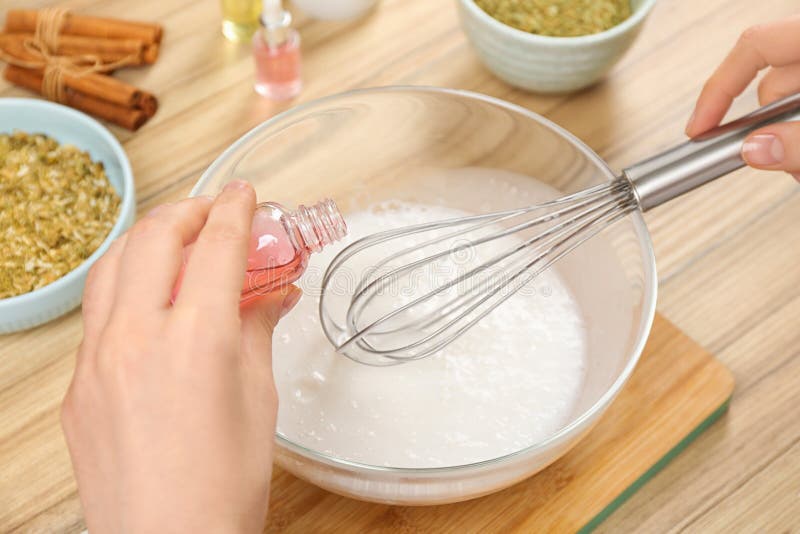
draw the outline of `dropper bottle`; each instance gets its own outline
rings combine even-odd
[[[255,63],[255,90],[264,97],[280,100],[289,99],[297,95],[302,88],[301,67],[300,34],[291,25],[291,14],[282,7],[281,0],[263,0],[263,8],[260,20],[261,26],[253,38],[253,51]]]

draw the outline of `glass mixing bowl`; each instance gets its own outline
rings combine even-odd
[[[345,214],[380,200],[397,199],[450,206],[472,212],[520,207],[505,200],[478,198],[469,192],[469,183],[458,184],[458,169],[475,168],[504,171],[535,178],[564,194],[615,178],[604,162],[577,138],[550,121],[523,108],[479,94],[446,89],[413,87],[389,87],[354,91],[309,102],[277,116],[255,128],[227,149],[201,177],[191,194],[217,194],[228,181],[245,178],[255,186],[260,201],[272,200],[291,206],[332,197]],[[579,303],[587,329],[587,367],[582,391],[568,421],[547,439],[511,454],[473,464],[433,468],[397,468],[369,465],[340,459],[295,443],[278,432],[276,462],[295,475],[336,493],[368,501],[410,505],[436,504],[465,500],[497,491],[535,474],[568,451],[593,427],[626,382],[640,357],[655,311],[656,275],[651,242],[640,212],[634,212],[559,262],[557,269]],[[522,194],[533,181],[525,178],[515,185]]]

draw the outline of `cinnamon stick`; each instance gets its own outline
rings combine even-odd
[[[140,90],[139,93],[139,98],[135,105],[136,108],[141,109],[147,118],[152,117],[158,109],[158,102],[155,96],[148,92]]]
[[[158,56],[159,44],[146,44],[142,41],[137,39],[110,39],[90,37],[65,35],[59,37],[57,48],[52,52],[59,55],[93,55],[105,62],[113,62],[125,59],[132,59],[132,65],[153,64]],[[35,34],[29,33],[0,33],[0,48],[6,48],[11,46],[19,48],[27,41],[32,42]]]
[[[149,118],[142,109],[125,107],[111,102],[81,93],[67,86],[65,104],[123,127],[130,130],[135,130],[142,126]],[[9,65],[4,72],[5,79],[11,83],[23,87],[41,94],[43,77],[41,73],[34,70]]]
[[[93,97],[126,107],[142,109],[148,117],[154,115],[158,106],[155,96],[132,85],[106,75],[95,73],[89,73],[82,75],[72,75],[65,72],[63,79],[65,87],[72,89]],[[21,43],[5,43],[3,50],[8,54],[24,61],[36,62],[37,58],[23,47]],[[41,76],[43,69],[34,69]]]
[[[152,23],[134,22],[116,19],[87,16],[67,13],[60,34],[103,38],[108,39],[137,39],[146,44],[160,43],[164,31],[160,25]],[[31,33],[35,31],[39,11],[33,10],[27,10],[11,9],[6,14],[5,28],[7,32],[22,33]]]
[[[160,50],[160,46],[157,42],[152,44],[148,44],[144,46],[143,52],[141,57],[144,64],[153,64],[157,60]]]

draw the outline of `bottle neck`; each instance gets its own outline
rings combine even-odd
[[[301,205],[294,211],[287,214],[285,223],[293,229],[299,245],[311,252],[318,252],[328,245],[343,238],[348,232],[346,223],[341,213],[332,199],[325,199],[320,202],[309,207]]]
[[[261,32],[264,43],[270,48],[276,48],[282,45],[289,39],[292,17],[288,11],[282,11],[278,14],[273,14],[268,16],[264,12],[261,17],[260,21],[262,28]]]

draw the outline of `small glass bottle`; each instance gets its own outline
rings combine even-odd
[[[294,212],[275,202],[260,203],[257,207],[252,224],[245,279],[242,289],[242,302],[281,288],[298,280],[307,267],[309,256],[330,244],[343,238],[347,233],[347,227],[343,217],[333,200],[326,199],[310,207],[301,205]],[[184,269],[182,269],[175,284],[172,301],[177,297],[183,279]],[[184,248],[184,268],[191,254],[192,244]]]
[[[222,33],[229,41],[236,42],[246,42],[250,40],[259,27],[259,23],[262,6],[261,0],[221,0],[222,18]]]
[[[264,0],[261,18],[261,27],[253,37],[253,50],[255,65],[255,90],[263,96],[278,100],[290,99],[298,94],[302,87],[300,37],[299,33],[291,27],[291,14],[283,9],[280,0]]]

